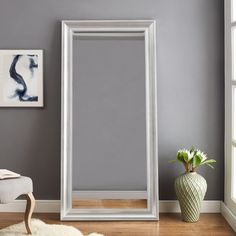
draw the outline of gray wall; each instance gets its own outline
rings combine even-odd
[[[44,55],[45,107],[41,109],[31,108],[0,108],[0,168],[8,168],[32,177],[34,182],[34,189],[36,197],[42,199],[54,199],[59,198],[60,184],[60,42],[60,20],[65,19],[138,19],[153,18],[158,20],[157,36],[158,40],[157,55],[158,87],[159,160],[160,192],[160,199],[174,199],[173,183],[174,179],[183,168],[169,164],[168,160],[173,158],[177,149],[181,147],[187,147],[193,144],[207,152],[211,158],[215,158],[217,162],[215,170],[202,169],[201,173],[205,176],[209,184],[206,199],[223,199],[223,137],[223,116],[224,88],[223,65],[223,0],[119,0],[89,0],[85,1],[79,0],[0,0],[0,49],[31,48],[44,48]]]

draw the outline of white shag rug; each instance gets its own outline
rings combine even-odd
[[[47,224],[40,220],[36,219],[32,219],[31,221],[32,229],[32,236],[84,236],[79,230],[71,226],[51,224]],[[13,225],[10,226],[1,230],[0,231],[0,236],[26,236],[27,234],[24,222],[21,222],[21,223]],[[104,235],[96,233],[92,233],[87,236],[102,236]]]

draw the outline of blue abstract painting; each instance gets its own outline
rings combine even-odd
[[[42,62],[42,50],[0,50],[0,93],[0,106],[43,106],[43,95]]]

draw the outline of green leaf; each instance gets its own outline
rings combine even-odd
[[[183,153],[183,157],[185,162],[188,162],[189,160],[188,154],[187,153]]]
[[[195,147],[192,145],[190,149],[190,153],[194,152],[195,151]]]
[[[194,168],[200,165],[201,163],[201,157],[199,155],[195,155],[193,158],[193,159],[192,163]]]
[[[208,164],[216,163],[217,162],[213,159],[208,159],[210,160],[205,160],[205,161],[201,163],[201,165]]]
[[[215,168],[211,165],[212,164],[207,163],[206,164],[206,165],[213,169]]]
[[[178,152],[177,155],[177,159],[181,162],[185,162],[184,159],[184,157],[182,153]]]
[[[200,154],[195,155],[198,156],[198,157],[202,163],[203,159],[203,156]]]
[[[177,159],[173,160],[169,160],[168,162],[170,163],[174,163],[178,161]]]

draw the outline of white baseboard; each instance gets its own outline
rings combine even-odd
[[[36,207],[34,211],[36,213],[59,213],[60,211],[60,201],[58,200],[36,200]],[[0,204],[0,212],[23,212],[25,211],[25,207],[26,201],[24,200],[16,200],[12,203],[6,204]],[[160,200],[159,205],[160,213],[179,213],[180,209],[177,201],[173,200],[174,201],[166,201]],[[201,212],[204,213],[220,213],[221,211],[221,201],[216,201],[204,200],[202,204]]]
[[[179,213],[180,211],[180,209],[178,201],[174,200],[161,200],[159,204],[159,209],[160,213]],[[205,200],[202,202],[201,213],[220,213],[221,211],[221,201],[209,200]]]
[[[56,213],[60,212],[60,200],[36,200],[36,204],[34,212],[37,213]],[[7,204],[0,204],[0,212],[25,212],[26,202],[25,200],[15,200],[14,202]]]
[[[227,221],[231,227],[232,227],[235,232],[236,232],[236,217],[229,209],[225,204],[223,201],[221,204],[221,213]]]

